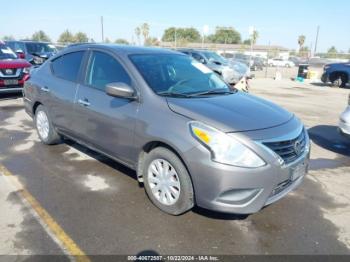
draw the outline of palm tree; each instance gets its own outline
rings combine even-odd
[[[256,45],[257,40],[259,37],[259,32],[256,30],[255,29],[252,35],[252,44],[255,45]]]
[[[140,39],[141,31],[140,27],[136,27],[135,29],[135,33],[138,40],[138,44],[140,45]]]
[[[141,26],[141,31],[144,38],[144,42],[145,44],[149,36],[149,32],[150,28],[148,24],[147,23],[143,23]]]
[[[301,50],[305,42],[306,38],[304,35],[300,35],[298,39],[299,49],[300,50]]]

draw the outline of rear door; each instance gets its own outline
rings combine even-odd
[[[125,69],[118,58],[112,54],[107,52],[94,50],[90,52],[89,60],[85,75],[85,79],[84,84],[79,85],[75,105],[75,120],[74,125],[82,140],[97,149],[126,163],[131,163],[131,150],[133,143],[135,120],[139,102],[122,98],[113,97],[106,94],[105,90],[107,83],[120,82],[133,86],[135,86],[130,76]]]
[[[41,89],[42,94],[47,96],[47,106],[49,109],[50,116],[55,126],[59,129],[69,134],[72,133],[73,113],[74,103],[77,90],[78,81],[80,76],[85,51],[77,51],[75,52],[67,53],[57,58],[50,62],[51,72],[53,76],[48,80],[44,80],[44,83]]]

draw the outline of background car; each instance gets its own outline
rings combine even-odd
[[[235,54],[227,53],[223,53],[222,55],[226,58],[231,60],[243,63],[249,67],[251,69],[249,70],[256,71],[263,70],[264,66],[265,66],[265,62],[263,58],[254,56],[251,57],[248,55],[240,53],[233,53]]]
[[[219,75],[228,83],[235,86],[239,89],[246,92],[248,91],[247,72],[243,72],[242,69],[237,70],[231,65],[229,61],[220,55],[215,52],[206,50],[186,49],[178,49],[177,51],[181,52],[185,54],[189,55],[199,62],[205,65],[213,71]]]
[[[304,58],[293,56],[292,56],[287,59],[295,64],[295,66],[299,66],[301,64],[308,64],[308,60]]]
[[[14,52],[19,53],[24,53],[24,57],[23,58],[27,60],[29,62],[34,65],[40,65],[45,62],[48,58],[57,53],[57,50],[53,44],[45,42],[29,41],[6,41],[6,43]]]
[[[295,66],[294,62],[287,60],[286,60],[279,58],[275,58],[273,59],[269,59],[268,61],[268,65],[271,67],[289,67],[287,68],[293,67]]]
[[[21,92],[23,87],[24,82],[29,79],[29,73],[31,64],[25,60],[19,58],[4,42],[0,41],[0,93],[6,93]]]
[[[324,72],[321,78],[322,82],[326,83],[331,82],[333,86],[338,87],[346,87],[346,85],[350,80],[350,62],[346,63],[338,63],[328,64],[324,66]]]
[[[348,101],[348,105],[346,109],[342,114],[340,117],[339,125],[339,129],[342,134],[350,138],[350,95],[349,93]]]

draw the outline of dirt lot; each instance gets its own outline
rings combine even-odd
[[[179,217],[169,216],[161,212],[150,203],[143,190],[136,181],[135,172],[85,148],[71,142],[49,147],[40,143],[33,127],[31,120],[24,112],[21,99],[8,99],[0,101],[0,162],[12,174],[7,176],[2,172],[0,184],[0,209],[5,215],[0,215],[0,254],[68,254],[77,249],[89,255],[104,254],[137,254],[150,250],[157,254],[350,254],[350,141],[339,135],[336,128],[339,116],[346,106],[349,90],[306,84],[296,83],[289,80],[277,81],[259,78],[252,81],[251,93],[271,100],[295,113],[307,126],[312,141],[311,170],[304,182],[299,188],[280,201],[251,216],[244,218],[238,216],[221,214],[197,208]],[[22,185],[28,193],[35,198],[34,207],[42,213],[33,212],[33,203],[23,203],[23,191],[19,191],[18,184]],[[60,238],[64,232],[71,241],[71,249],[65,249]],[[47,221],[47,214],[53,219]],[[20,183],[11,183],[13,179]]]

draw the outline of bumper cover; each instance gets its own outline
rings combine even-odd
[[[306,151],[295,161],[287,165],[281,164],[275,154],[260,145],[256,145],[261,151],[254,150],[268,163],[264,167],[258,168],[241,168],[222,164],[212,161],[209,151],[200,145],[187,153],[190,160],[187,164],[191,174],[195,192],[196,200],[196,204],[201,207],[220,212],[242,214],[249,214],[256,213],[264,207],[277,201],[296,188],[301,184],[308,170],[310,151]],[[298,168],[303,170],[299,175],[295,175]],[[307,135],[307,144],[311,143]]]
[[[7,93],[19,93],[23,91],[23,86],[16,86],[14,87],[0,87],[0,94]]]

